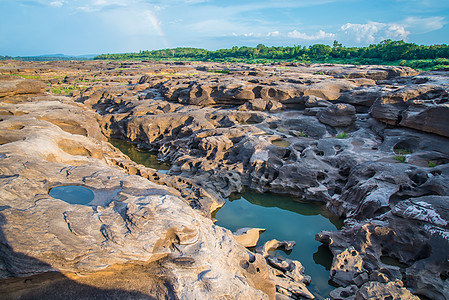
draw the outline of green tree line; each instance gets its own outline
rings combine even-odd
[[[260,44],[255,47],[244,46],[240,47],[235,46],[229,49],[221,49],[214,51],[196,48],[179,48],[144,51],[138,53],[106,54],[98,55],[93,59],[116,60],[182,60],[215,61],[259,63],[278,61],[307,62],[349,63],[354,64],[376,64],[401,65],[424,69],[432,69],[449,67],[449,46],[445,44],[437,45],[418,45],[414,43],[407,43],[402,40],[396,41],[388,39],[377,44],[373,44],[366,47],[346,47],[337,41],[334,41],[332,46],[323,44],[317,44],[309,46],[293,46],[289,47],[275,46],[270,47]]]

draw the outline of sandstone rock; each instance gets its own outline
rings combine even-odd
[[[448,98],[447,85],[442,78],[435,76],[432,81],[424,84],[417,84],[407,85],[384,95],[377,99],[371,108],[371,116],[389,124],[399,125],[445,136],[449,136],[446,129],[448,125],[445,116],[448,110],[447,103]]]
[[[404,288],[402,282],[398,281],[399,282],[392,282],[384,284],[377,282],[370,282],[363,285],[357,293],[355,299],[383,299],[387,298],[392,299],[404,299],[417,300],[421,298],[415,296],[408,290]]]
[[[316,237],[331,249],[334,255],[332,282],[347,286],[332,293],[333,297],[376,297],[377,293],[408,296],[395,284],[402,281],[410,292],[433,299],[447,299],[447,207],[449,164],[448,139],[442,134],[447,98],[447,76],[431,72],[418,76],[416,71],[404,67],[289,64],[289,69],[279,70],[278,65],[250,66],[243,64],[230,64],[225,67],[217,63],[174,65],[170,63],[96,62],[49,62],[43,67],[30,62],[9,72],[39,76],[52,85],[73,84],[81,78],[88,87],[79,91],[76,105],[70,97],[51,97],[47,95],[6,96],[0,103],[0,141],[4,164],[17,159],[17,169],[5,167],[2,187],[8,197],[14,197],[16,192],[4,187],[32,185],[23,198],[34,200],[23,207],[3,209],[2,214],[20,225],[18,212],[38,209],[53,211],[54,204],[47,194],[48,184],[81,183],[95,190],[98,209],[68,209],[59,202],[65,221],[57,214],[49,223],[72,228],[71,239],[93,238],[94,244],[79,256],[87,264],[75,263],[76,251],[67,247],[68,263],[62,259],[60,265],[75,270],[94,268],[104,263],[103,259],[135,263],[145,255],[166,255],[141,267],[149,273],[162,275],[148,278],[148,285],[140,286],[139,291],[158,290],[160,297],[204,298],[212,294],[243,298],[264,298],[257,288],[274,299],[274,284],[278,296],[309,297],[306,286],[308,281],[298,264],[271,257],[266,258],[274,268],[268,269],[264,257],[246,252],[231,235],[203,218],[223,203],[223,198],[246,187],[258,190],[287,193],[305,200],[324,202],[331,211],[346,218],[344,228],[338,231],[321,233]],[[106,143],[95,123],[97,118],[105,135],[118,137],[159,152],[158,157],[173,164],[167,174],[136,164]],[[43,270],[52,270],[54,263],[30,261],[12,253],[14,264],[2,264],[3,274],[29,272],[27,265]],[[106,246],[116,249],[137,248],[133,257],[126,251],[101,255],[89,255],[90,251],[102,252]],[[151,217],[156,210],[164,228],[144,229],[155,222]],[[161,240],[160,253],[147,251],[152,245],[152,238]],[[106,270],[87,273],[100,288],[97,278],[106,275]],[[55,82],[51,68],[61,70],[65,80]],[[344,126],[347,138],[337,139],[335,126]],[[350,107],[348,115],[330,111],[339,105]],[[57,243],[44,234],[42,250]],[[166,207],[170,202],[178,207],[172,212],[169,207],[161,213],[154,206]],[[12,223],[7,221],[5,235],[14,236]],[[119,194],[99,193],[106,186]],[[97,236],[106,240],[103,246],[94,241]],[[400,163],[393,157],[403,155],[406,163]],[[129,268],[139,274],[139,265]],[[97,113],[85,113],[87,106]],[[36,195],[34,186],[43,187]],[[61,238],[60,245],[71,245]],[[365,114],[372,103],[371,115]],[[138,286],[137,277],[130,286]],[[53,233],[51,226],[43,232]],[[171,224],[170,214],[177,219]]]
[[[19,77],[14,76],[10,76],[0,75],[0,99],[7,96],[11,96],[23,94],[36,94],[43,93],[46,87],[44,83],[38,80],[28,79],[23,79]]]
[[[293,241],[279,241],[275,239],[268,241],[263,245],[257,248],[256,249],[256,253],[260,253],[261,254],[265,257],[269,257],[269,251],[280,249],[287,251],[291,250],[295,244],[295,242]]]
[[[55,125],[29,114],[25,116],[13,116],[0,122],[0,136],[10,136],[11,130],[15,139],[0,146],[0,167],[2,174],[1,182],[2,232],[3,237],[1,275],[5,277],[27,276],[52,271],[84,273],[90,276],[110,266],[121,264],[141,265],[145,262],[159,261],[165,271],[168,289],[178,297],[220,298],[224,295],[254,299],[274,297],[274,284],[269,278],[267,266],[263,261],[255,259],[242,247],[237,244],[229,232],[212,224],[211,220],[202,217],[169,189],[153,183],[139,176],[130,176],[108,164],[116,155],[109,145],[89,137],[65,132]],[[49,196],[48,191],[52,186],[81,184],[91,189],[98,200],[96,206],[73,205]],[[72,117],[71,105],[59,105],[62,114]],[[121,279],[131,282],[130,290],[137,277],[128,276]],[[224,255],[213,253],[219,249],[228,249]],[[22,124],[20,128],[11,129],[12,124]],[[35,104],[38,109],[42,102]],[[201,288],[207,283],[208,289]]]
[[[355,109],[353,105],[347,104],[334,104],[322,110],[317,114],[317,118],[318,118],[320,122],[330,125],[334,127],[345,127],[349,126],[354,122],[355,118]]]
[[[315,96],[306,96],[305,99],[305,105],[307,108],[322,107],[327,107],[333,104],[331,102]]]
[[[331,291],[330,294],[331,299],[338,300],[342,300],[346,299],[351,300],[355,299],[355,295],[358,290],[358,287],[354,285],[349,285],[351,286],[343,287],[345,288],[341,287],[337,288]]]
[[[238,243],[239,242],[242,245],[247,248],[255,247],[257,245],[259,238],[259,234],[265,231],[267,229],[257,228],[240,228],[233,233],[234,237]]]

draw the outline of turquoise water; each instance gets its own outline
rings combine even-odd
[[[325,299],[333,288],[328,283],[329,271],[332,261],[332,255],[328,248],[315,240],[315,235],[323,230],[336,230],[342,225],[340,220],[332,218],[323,205],[313,203],[297,202],[293,197],[269,193],[244,192],[244,193],[227,201],[223,207],[215,213],[215,218],[218,220],[216,224],[234,231],[239,228],[246,227],[257,227],[267,229],[260,236],[258,246],[262,245],[267,241],[272,239],[283,240],[294,240],[296,244],[291,252],[275,251],[274,255],[281,255],[288,258],[300,261],[305,268],[306,274],[312,276],[312,284],[307,288],[319,299]]]
[[[91,202],[94,198],[94,193],[89,189],[81,186],[69,185],[67,186],[58,186],[53,188],[49,191],[49,195],[54,198],[59,199],[71,204],[75,204],[86,205]]]
[[[135,145],[131,143],[122,140],[110,138],[110,143],[117,148],[123,153],[127,155],[130,159],[139,164],[141,164],[147,167],[155,169],[161,173],[166,173],[170,168],[169,164],[158,161],[157,157],[157,153],[144,149],[139,148]]]

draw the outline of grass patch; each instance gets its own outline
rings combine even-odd
[[[26,79],[38,79],[38,80],[42,78],[38,75],[29,75],[13,74],[5,74],[4,73],[0,74],[1,75],[6,75],[20,77]]]
[[[77,87],[73,86],[70,86],[65,88],[63,87],[56,87],[50,90],[53,94],[61,95],[66,94],[64,95],[69,95],[75,90],[77,90]]]
[[[407,160],[406,156],[402,155],[397,155],[393,156],[394,159],[401,163],[405,163]]]
[[[209,70],[206,72],[215,73],[224,74],[228,74],[231,72],[228,70]]]
[[[428,162],[428,167],[431,168],[438,166],[437,165],[437,164],[431,161]]]
[[[336,138],[340,139],[344,139],[349,138],[349,134],[348,134],[345,132],[341,132],[337,134]]]

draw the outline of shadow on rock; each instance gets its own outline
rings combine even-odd
[[[62,274],[46,263],[22,253],[15,252],[8,244],[1,228],[0,228],[0,299],[7,299],[134,299],[177,299],[172,286],[164,269],[159,262],[155,262],[143,265],[115,265],[101,271],[80,276],[72,273]],[[0,225],[4,225],[4,217],[0,213]]]

